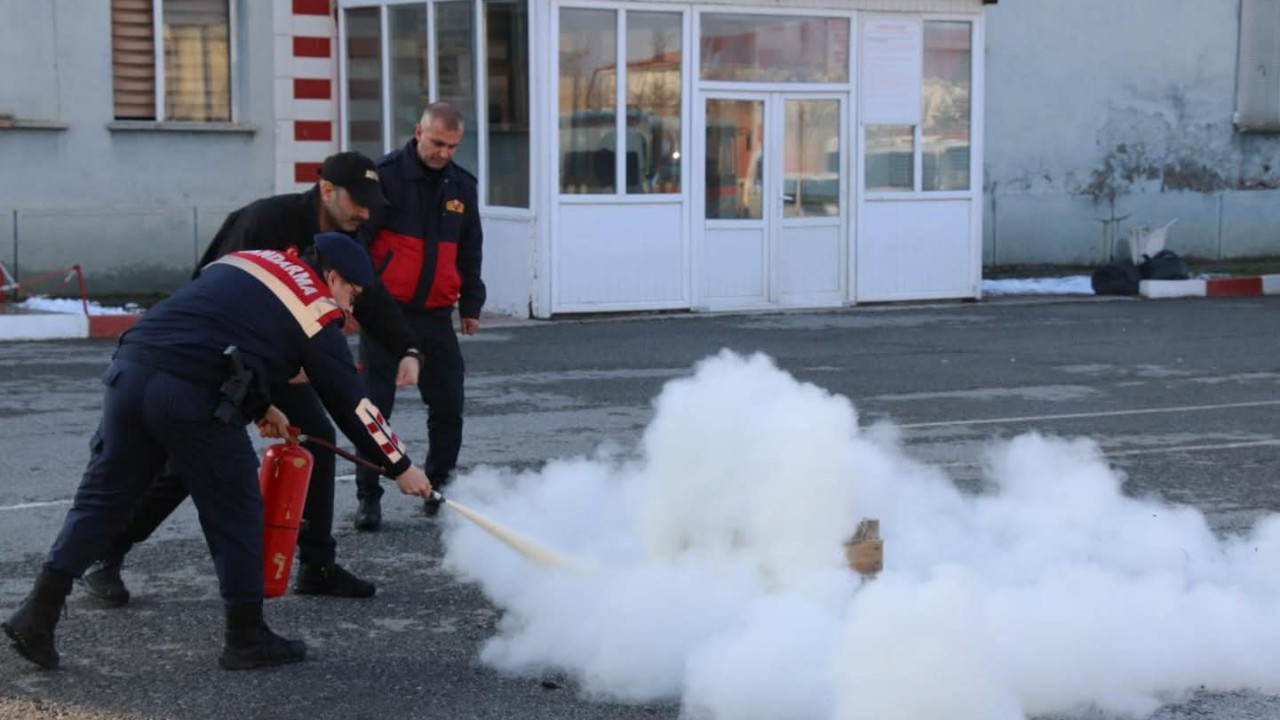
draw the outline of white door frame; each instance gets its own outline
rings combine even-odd
[[[833,304],[842,304],[851,293],[850,260],[852,255],[850,229],[854,214],[851,175],[853,164],[853,134],[851,130],[851,92],[847,90],[796,89],[794,85],[779,85],[766,88],[737,90],[705,89],[696,92],[693,104],[692,157],[706,158],[708,150],[706,145],[707,101],[714,100],[760,102],[763,106],[764,135],[761,161],[767,169],[762,178],[763,216],[760,221],[765,237],[763,263],[766,289],[762,308],[781,305],[778,271],[782,231],[788,226],[839,224],[840,250],[839,262],[840,284],[839,297]],[[840,142],[839,183],[840,215],[834,219],[784,219],[783,203],[785,102],[791,100],[835,100],[840,102]],[[705,163],[696,163],[689,176],[694,186],[691,207],[692,224],[693,304],[695,309],[707,309],[700,281],[701,263],[706,261],[701,249],[707,227],[730,227],[745,221],[729,219],[709,221],[706,217],[706,186]]]
[[[706,160],[708,151],[706,139],[708,100],[719,100],[761,102],[765,112],[765,144],[770,143],[771,123],[768,117],[770,92],[747,90],[699,90],[695,95],[693,106],[693,157],[703,158],[704,162],[694,163],[693,172],[692,224],[693,266],[691,274],[693,282],[693,309],[706,310],[711,308],[704,299],[705,292],[700,280],[702,265],[706,260],[703,250],[708,225],[729,227],[744,222],[740,220],[708,220],[706,216]],[[762,224],[765,237],[765,252],[761,260],[765,274],[766,289],[770,286],[770,259],[768,253],[769,219],[767,211],[758,222]]]
[[[782,133],[786,132],[785,109],[787,100],[834,100],[840,103],[838,140],[840,150],[837,193],[840,212],[836,217],[789,219],[785,217],[783,202],[785,170],[784,164],[785,148],[782,141],[770,148],[773,159],[776,190],[770,198],[774,204],[772,225],[770,229],[771,267],[776,269],[781,261],[782,236],[787,227],[812,227],[837,226],[839,280],[837,293],[830,303],[837,305],[842,304],[850,283],[846,268],[851,246],[849,228],[852,211],[849,189],[850,159],[850,92],[832,92],[798,91],[787,89],[771,93],[771,107],[769,113],[774,116],[774,126]],[[771,272],[770,300],[774,303],[783,303],[776,272]],[[807,307],[812,304],[801,301]]]

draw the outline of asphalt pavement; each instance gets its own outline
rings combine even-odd
[[[489,323],[463,345],[469,371],[464,471],[482,465],[536,469],[548,461],[590,453],[603,443],[633,448],[653,414],[652,401],[667,381],[688,375],[696,362],[724,348],[768,354],[794,376],[852,399],[864,424],[885,420],[899,424],[909,454],[945,469],[965,491],[981,491],[980,454],[985,442],[1029,431],[1094,438],[1126,477],[1125,492],[1199,507],[1218,533],[1242,532],[1262,515],[1280,511],[1280,296],[1152,301],[1096,298],[1006,298],[993,301],[858,307],[831,311],[728,315],[668,315]],[[554,671],[519,677],[500,674],[479,662],[478,650],[502,616],[475,586],[457,580],[441,567],[440,521],[422,516],[416,502],[388,492],[382,532],[356,533],[348,520],[355,504],[351,465],[339,460],[336,529],[340,562],[380,585],[371,601],[288,596],[268,601],[267,618],[281,632],[306,639],[312,655],[303,665],[232,674],[216,668],[222,628],[217,587],[193,510],[187,505],[131,556],[124,575],[136,597],[125,609],[104,609],[77,589],[58,628],[63,670],[43,673],[6,650],[0,652],[0,718],[126,719],[516,718],[571,720],[678,717],[678,700],[637,706],[580,696],[573,680]],[[82,471],[101,404],[99,377],[113,349],[111,341],[0,343],[0,613],[18,605],[58,529]],[[1155,714],[1160,719],[1280,717],[1280,699],[1242,692],[1181,697]],[[414,450],[424,442],[425,411],[412,393],[402,390],[392,422]]]

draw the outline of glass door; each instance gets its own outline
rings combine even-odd
[[[847,126],[843,98],[835,96],[776,94],[772,97],[776,123],[781,129],[781,139],[776,151],[774,187],[778,188],[771,236],[774,301],[782,304],[824,305],[840,303],[843,297],[847,205],[844,130]]]
[[[757,307],[792,304],[837,305],[842,302],[845,274],[847,201],[844,98],[839,95],[772,93],[707,94],[703,114],[705,156],[702,236],[698,258],[701,302],[712,308]]]
[[[767,148],[777,142],[769,113],[769,96],[760,92],[706,95],[699,123],[702,127],[705,160],[703,164],[702,222],[695,240],[696,273],[699,305],[712,309],[728,309],[762,307],[770,303],[770,216],[775,210],[768,186],[774,161]]]

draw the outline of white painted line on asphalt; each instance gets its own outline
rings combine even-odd
[[[1280,405],[1280,400],[1214,405],[1190,406],[1123,411],[1034,416],[1018,416],[1003,418],[961,421],[947,421],[926,423],[902,424],[896,427],[907,429],[985,424],[994,424],[1097,417],[1148,414],[1190,411],[1226,409]],[[1184,446],[1182,450],[1212,449],[1280,444],[1280,439],[1255,442],[1210,446]],[[70,499],[46,502],[24,503],[11,506],[0,506],[0,511],[25,509],[70,504]],[[1107,454],[1109,457],[1130,454],[1143,454],[1154,452],[1176,451],[1180,448],[1156,449]],[[334,476],[336,481],[355,481],[355,474],[344,474]],[[945,463],[943,467],[954,466]],[[963,465],[973,463],[957,463]]]
[[[897,424],[897,428],[910,429],[975,425],[1004,424],[1045,421],[1141,415],[1181,412],[1190,412],[1275,406],[1280,404],[1280,400],[1269,400],[1238,403],[1127,410],[1032,416],[1015,416],[999,418],[930,422],[923,423]]]
[[[35,502],[22,503],[6,506],[0,506],[0,511],[7,511],[31,509],[36,508],[60,506],[61,505],[68,505],[72,502],[70,499],[62,500]]]
[[[0,506],[0,511],[12,511],[48,507],[52,507],[71,504],[71,499],[35,502],[21,503],[5,506]],[[347,481],[354,481],[356,476],[352,474],[336,475],[334,480]]]
[[[1104,452],[1103,456],[1108,459],[1132,456],[1166,454],[1182,452],[1192,452],[1213,451],[1273,446],[1280,446],[1280,438],[1271,438],[1263,440],[1216,444],[1167,446],[1130,450],[1122,450],[1111,452]],[[947,468],[970,467],[976,467],[984,464],[979,461],[968,460],[932,464],[938,467]]]
[[[1280,445],[1280,437],[1263,440],[1216,444],[1188,445],[1165,447],[1159,447],[1109,452],[1104,455],[1109,458],[1178,452],[1208,451]]]

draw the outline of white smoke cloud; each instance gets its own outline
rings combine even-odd
[[[763,356],[742,357],[726,351],[699,364],[692,376],[669,383],[656,401],[656,413],[634,457],[616,453],[550,463],[540,472],[515,475],[484,468],[459,479],[453,498],[573,558],[573,570],[539,568],[462,520],[448,523],[446,564],[458,575],[475,580],[504,613],[498,634],[481,650],[484,661],[507,672],[566,672],[591,696],[629,702],[678,699],[688,717],[741,720],[903,720],[933,717],[955,720],[1005,720],[1094,709],[1140,717],[1191,689],[1280,691],[1280,517],[1267,517],[1247,536],[1218,540],[1198,510],[1122,495],[1123,476],[1107,467],[1095,443],[1029,434],[990,446],[986,480],[993,489],[978,495],[961,493],[942,471],[907,458],[891,425],[862,429],[848,400],[789,377]],[[846,567],[842,544],[863,517],[878,517],[885,542],[885,571],[866,582]]]

